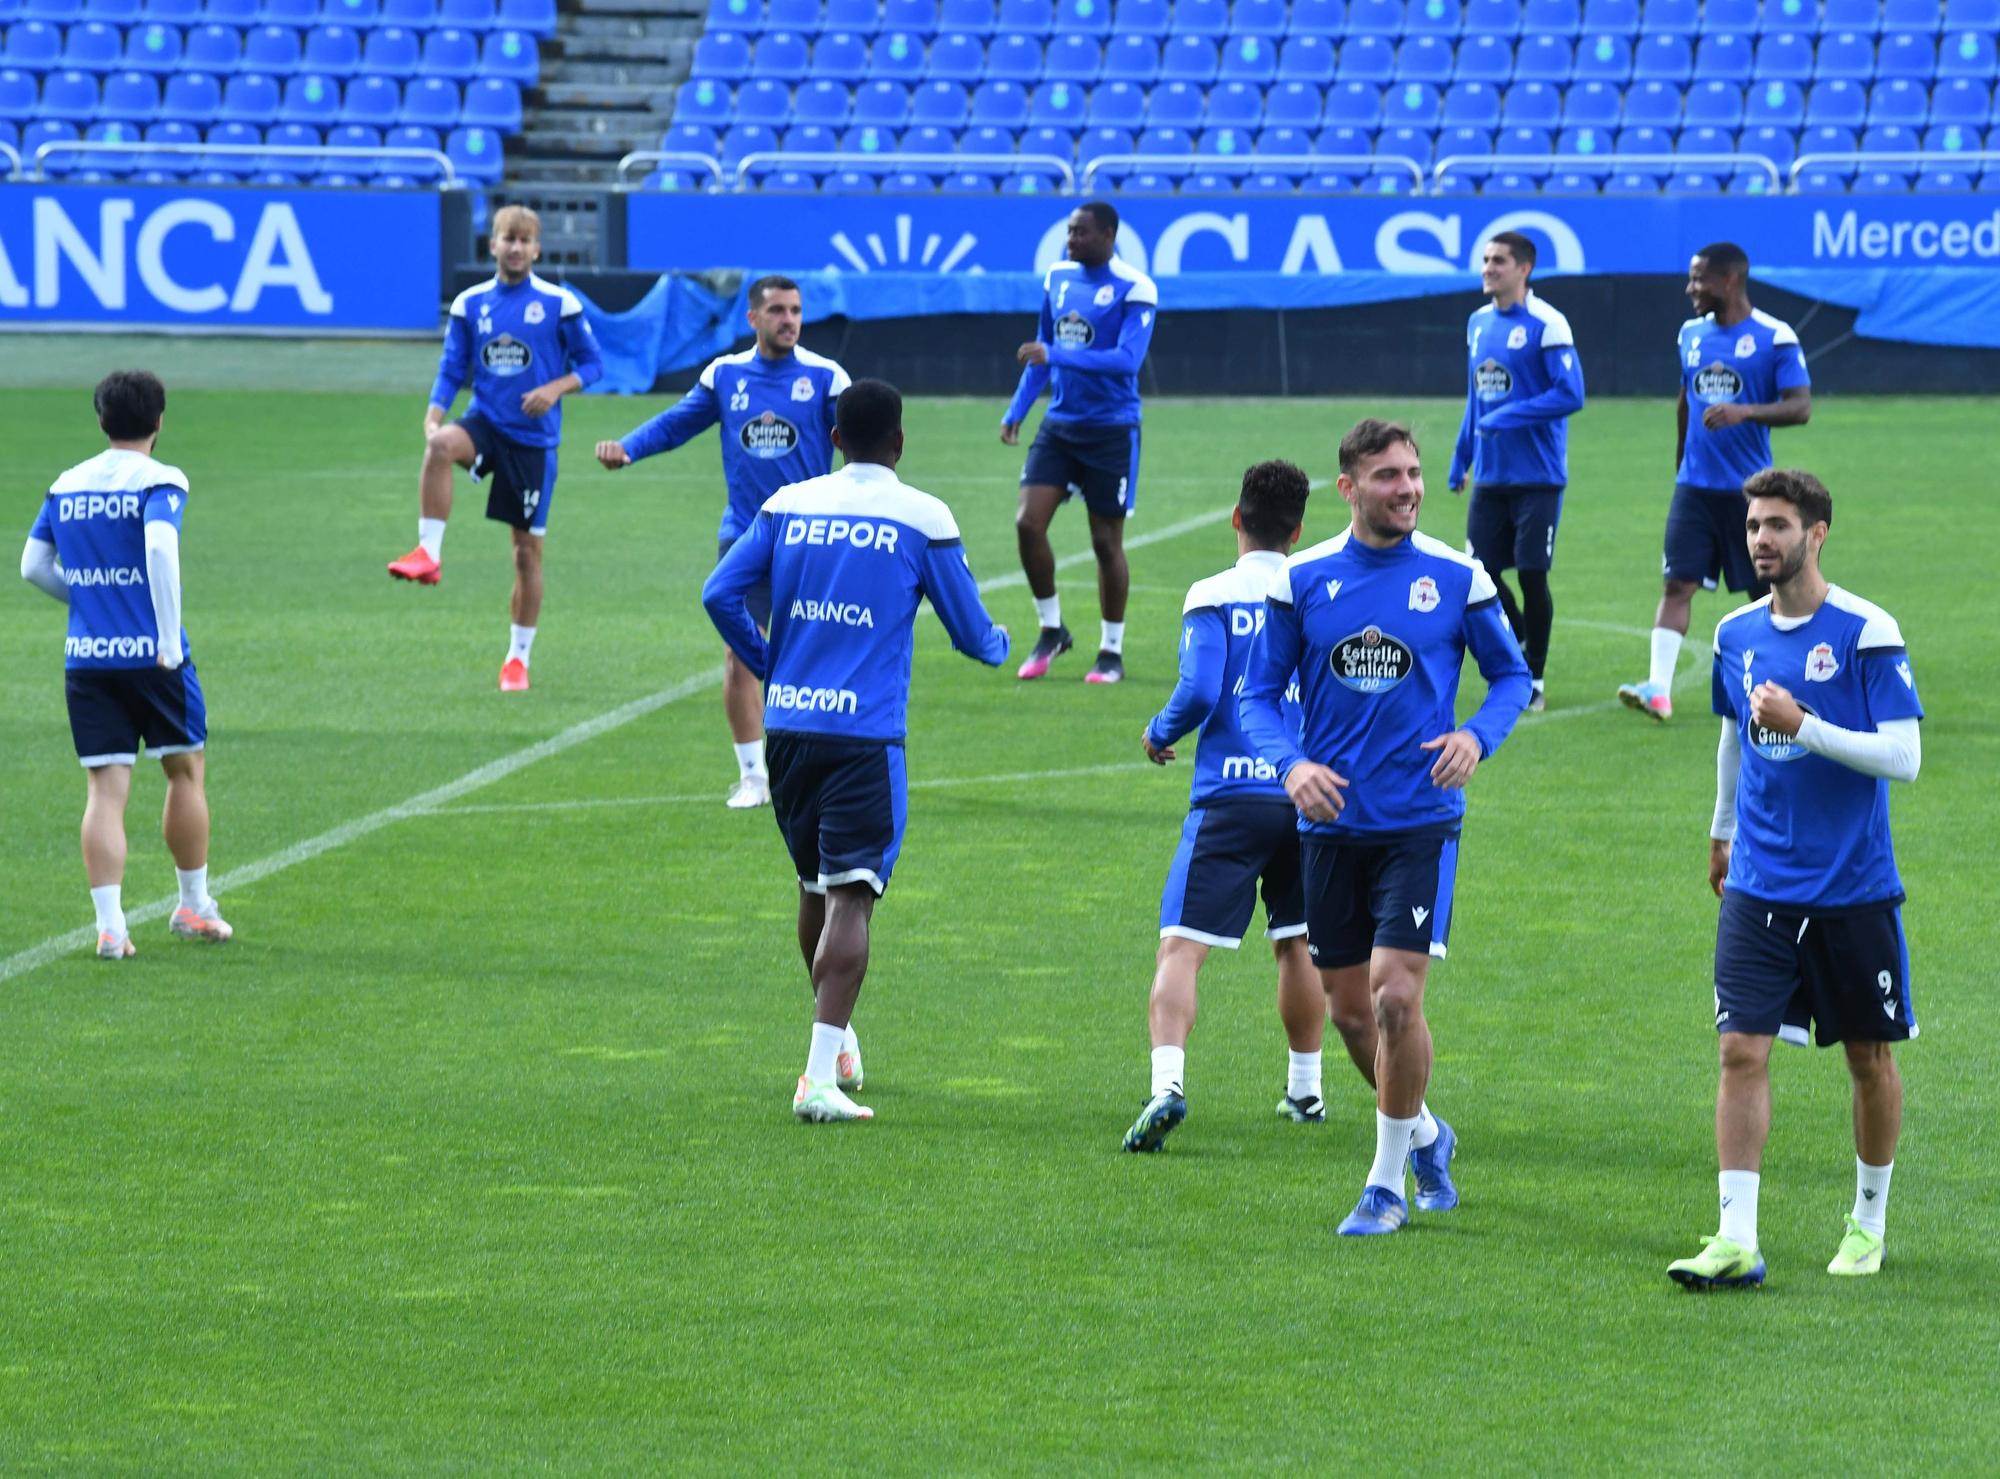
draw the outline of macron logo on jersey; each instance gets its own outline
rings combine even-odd
[[[806,712],[819,712],[852,715],[858,712],[858,697],[853,690],[824,688],[778,683],[768,685],[765,701],[767,709],[784,709]]]
[[[65,656],[91,660],[153,658],[157,656],[154,639],[146,636],[97,637],[68,636],[65,643]]]

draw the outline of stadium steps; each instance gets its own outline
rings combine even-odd
[[[688,74],[703,15],[702,0],[585,0],[562,10],[556,42],[545,54],[540,86],[528,97],[522,132],[511,144],[508,176],[510,187],[603,186],[617,160],[630,151],[655,147],[671,120],[675,90]]]

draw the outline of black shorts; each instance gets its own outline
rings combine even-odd
[[[135,764],[141,743],[154,758],[203,749],[207,737],[205,700],[191,659],[172,672],[158,667],[122,669],[70,669],[66,671],[66,700],[77,756],[86,769],[113,764]]]
[[[1666,579],[1697,582],[1705,589],[1716,590],[1719,576],[1730,590],[1760,597],[1765,589],[1757,580],[1748,548],[1746,529],[1747,501],[1740,490],[1712,490],[1676,483],[1664,534],[1663,574]]]
[[[1716,1030],[1782,1037],[1803,1044],[1810,1026],[1820,1047],[1846,1041],[1901,1041],[1918,1035],[1910,989],[1908,954],[1900,917],[1900,901],[1820,916],[1798,906],[1773,904],[1725,890],[1719,914],[1715,955]]]
[[[885,890],[901,847],[907,812],[907,783],[903,745],[774,731],[768,733],[766,750],[775,818],[804,889],[815,894],[843,884],[866,883],[879,897]]]
[[[1527,571],[1546,571],[1552,568],[1554,546],[1565,490],[1561,485],[1475,485],[1467,515],[1467,538],[1471,553],[1491,573],[1512,568]]]
[[[772,599],[770,583],[766,580],[757,584],[745,592],[745,603],[752,618],[760,629],[768,633],[771,619]],[[718,564],[743,535],[735,539],[719,539]]]
[[[557,449],[526,446],[506,438],[483,416],[470,413],[457,421],[474,444],[475,456],[469,472],[475,480],[490,480],[486,517],[524,531],[545,533],[557,475]]]
[[[1091,513],[1106,518],[1127,518],[1135,508],[1140,455],[1140,426],[1092,427],[1055,423],[1044,420],[1030,448],[1020,478],[1021,485],[1044,485],[1064,489],[1064,498],[1080,494]]]
[[[1447,950],[1459,840],[1456,835],[1431,833],[1362,840],[1305,835],[1301,838],[1306,912],[1313,961],[1321,969],[1336,969],[1365,962],[1376,947],[1445,956]]]
[[[1296,809],[1290,801],[1220,800],[1190,810],[1164,888],[1160,913],[1160,934],[1231,949],[1237,948],[1251,919],[1260,881],[1267,922],[1266,937],[1274,941],[1306,934]]]

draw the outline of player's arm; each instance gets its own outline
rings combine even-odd
[[[596,458],[607,468],[615,470],[642,459],[680,446],[720,420],[720,400],[705,376],[677,403],[619,439],[600,442],[595,449]]]
[[[1804,426],[1810,419],[1812,406],[1810,386],[1805,383],[1782,388],[1778,401],[1758,404],[1718,404],[1706,408],[1703,415],[1704,426],[1715,429],[1747,422],[1761,424],[1771,427]]]
[[[1448,489],[1453,492],[1462,491],[1474,465],[1476,452],[1475,436],[1478,418],[1476,370],[1468,361],[1466,406],[1451,459],[1447,480]]]
[[[184,489],[164,485],[148,492],[144,509],[144,536],[147,582],[157,629],[157,663],[170,671],[181,666],[185,659],[181,643],[182,607],[179,554],[180,523],[186,500]]]
[[[1732,713],[1722,718],[1716,761],[1717,792],[1710,833],[1709,880],[1712,891],[1720,896],[1727,876],[1733,842],[1737,829],[1736,805],[1740,774],[1741,754],[1737,720]]]
[[[1018,428],[1049,382],[1050,370],[1045,352],[1040,359],[1024,359],[1022,372],[1015,394],[1002,418],[1002,441],[1010,445],[1018,442]],[[1044,300],[1039,314],[1036,339],[1029,342],[1046,347],[1053,341],[1053,317],[1045,286]],[[1025,356],[1028,346],[1022,345],[1021,354]]]
[[[1345,777],[1305,756],[1283,715],[1282,698],[1296,671],[1302,644],[1301,626],[1293,602],[1289,568],[1279,574],[1266,601],[1266,624],[1253,640],[1245,670],[1239,705],[1239,721],[1253,748],[1276,769],[1296,810],[1313,821],[1334,822],[1344,807]]]
[[[1179,680],[1164,709],[1147,724],[1143,739],[1148,757],[1161,764],[1175,758],[1173,747],[1176,742],[1205,723],[1220,701],[1226,668],[1227,642],[1223,613],[1217,607],[1201,607],[1185,612],[1179,655]]]
[[[455,306],[448,320],[438,370],[425,415],[426,436],[441,426],[469,375],[472,356],[472,331],[465,314]]]
[[[1921,764],[1920,722],[1922,711],[1909,670],[1908,657],[1893,623],[1878,630],[1873,621],[1863,637],[1883,637],[1885,645],[1861,648],[1855,655],[1873,729],[1853,729],[1834,725],[1806,711],[1783,686],[1769,681],[1757,686],[1749,696],[1752,719],[1769,730],[1793,737],[1806,750],[1873,778],[1908,782],[1916,780]]]
[[[919,559],[919,582],[958,651],[992,667],[1004,662],[1010,650],[1010,637],[1006,628],[995,623],[986,609],[968,565],[961,540],[949,539],[928,542]]]
[[[1479,418],[1478,429],[1483,432],[1492,432],[1563,419],[1580,411],[1585,405],[1584,384],[1580,361],[1573,344],[1550,346],[1545,343],[1543,350],[1544,366],[1550,383],[1547,389],[1534,396],[1505,402]]]
[[[1101,373],[1132,374],[1140,369],[1153,336],[1157,316],[1156,295],[1144,291],[1143,283],[1128,294],[1118,337],[1114,344],[1105,348],[1073,346],[1050,342],[1047,352],[1051,366]]]
[[[569,372],[533,389],[523,396],[522,407],[524,414],[534,416],[544,415],[564,396],[582,391],[602,378],[604,369],[601,355],[587,318],[578,303],[573,312],[565,308],[559,323],[559,334],[566,361],[571,367]]]
[[[1464,638],[1489,688],[1479,708],[1459,729],[1424,744],[1441,752],[1433,770],[1433,781],[1442,786],[1462,785],[1479,762],[1496,751],[1511,732],[1531,696],[1531,676],[1522,651],[1502,613],[1490,578],[1478,567],[1463,622]],[[1466,747],[1453,743],[1458,736],[1468,737],[1477,753],[1466,753]]]
[[[772,515],[760,512],[745,535],[734,543],[703,584],[702,602],[711,620],[732,651],[761,682],[768,677],[768,645],[748,609],[746,595],[752,588],[769,581],[773,549]]]
[[[1689,401],[1684,380],[1677,398],[1677,428],[1674,464],[1677,471],[1683,464],[1685,456],[1685,447],[1689,423]]]
[[[20,565],[22,578],[65,606],[69,601],[67,585],[62,576],[46,499],[35,519],[23,548]]]

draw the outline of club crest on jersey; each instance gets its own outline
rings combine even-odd
[[[1057,343],[1070,348],[1086,348],[1094,341],[1095,333],[1091,322],[1078,312],[1072,310],[1054,323],[1054,335]]]
[[[1524,325],[1516,325],[1511,328],[1506,341],[1508,348],[1517,350],[1525,347],[1527,342],[1527,331]]]
[[[801,375],[792,383],[790,394],[793,402],[806,402],[812,400],[814,395],[814,387],[810,377]]]
[[[1476,367],[1474,374],[1477,392],[1481,399],[1498,399],[1506,397],[1512,391],[1512,377],[1508,368],[1490,357]]]
[[[1361,631],[1338,641],[1329,655],[1329,665],[1334,677],[1351,690],[1366,694],[1380,693],[1394,687],[1408,676],[1414,667],[1414,655],[1408,646],[1376,626],[1370,625]]]
[[[1693,387],[1696,397],[1707,403],[1733,402],[1742,393],[1743,381],[1737,371],[1717,360],[1698,370],[1694,378]]]
[[[1804,674],[1807,681],[1828,681],[1838,673],[1840,666],[1829,643],[1821,642],[1810,650],[1805,660]]]
[[[481,361],[489,372],[502,376],[517,375],[527,370],[532,362],[532,352],[528,345],[504,333],[486,341],[480,350]]]
[[[1755,354],[1756,344],[1753,334],[1745,333],[1737,341],[1735,347],[1735,357],[1739,359],[1748,358]]]
[[[1437,607],[1441,599],[1437,585],[1433,578],[1425,575],[1412,582],[1409,591],[1409,609],[1417,612],[1428,613]]]
[[[546,316],[544,306],[538,299],[530,302],[526,307],[523,315],[525,322],[532,325],[542,323]]]
[[[766,410],[759,416],[746,421],[739,435],[740,442],[745,452],[760,458],[771,459],[788,455],[799,443],[799,433],[791,423]]]
[[[1109,307],[1116,297],[1116,285],[1106,284],[1097,289],[1093,298],[1094,305],[1100,307]]]

